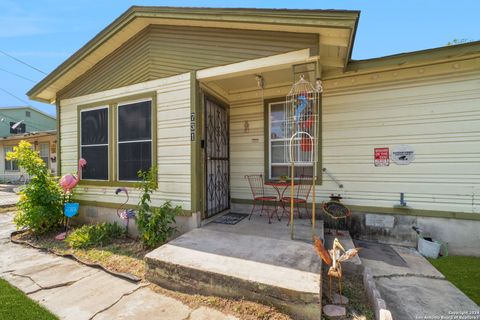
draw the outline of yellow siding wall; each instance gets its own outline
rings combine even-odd
[[[158,169],[158,191],[152,195],[152,205],[157,206],[168,200],[172,200],[172,204],[180,204],[184,210],[190,210],[191,193],[190,176],[191,169],[190,164],[191,145],[190,138],[190,74],[186,73],[176,76],[142,83],[70,99],[61,100],[61,170],[62,174],[76,171],[78,155],[77,142],[77,106],[112,99],[116,99],[142,93],[157,91],[157,119],[158,157],[157,161]],[[125,200],[125,196],[117,196],[113,193],[117,187],[104,187],[79,185],[75,190],[76,196],[79,200],[119,203]],[[133,188],[129,188],[130,200],[129,204],[137,204],[139,193]]]
[[[427,79],[400,85],[372,86],[368,88],[325,92],[323,99],[323,148],[322,152],[323,164],[345,187],[341,189],[323,174],[323,184],[318,187],[317,201],[324,201],[330,193],[341,193],[345,198],[344,202],[351,205],[391,207],[399,203],[399,193],[404,192],[409,206],[417,209],[480,213],[480,76],[478,72],[472,75],[451,75],[438,80]],[[263,107],[257,92],[235,94],[231,96],[231,160],[232,198],[250,199],[251,197],[244,175],[254,173],[263,173],[264,149]],[[400,166],[393,163],[388,167],[373,167],[374,147],[393,147],[399,144],[409,144],[415,149],[416,159],[410,165]],[[286,95],[286,88],[266,91],[266,98]],[[250,132],[245,134],[243,128],[245,119],[250,122]],[[258,143],[252,143],[252,139],[258,139]]]

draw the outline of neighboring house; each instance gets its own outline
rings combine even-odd
[[[110,219],[123,199],[113,192],[120,186],[132,186],[138,170],[158,165],[158,191],[152,195],[153,205],[158,206],[168,200],[183,206],[184,216],[178,220],[184,230],[197,227],[200,221],[232,207],[237,210],[252,203],[249,187],[244,178],[246,174],[262,173],[269,180],[288,173],[288,164],[275,161],[279,137],[271,120],[283,121],[285,97],[301,73],[311,81],[320,78],[324,86],[321,110],[320,169],[324,168],[342,184],[343,189],[325,172],[319,179],[316,202],[321,203],[332,193],[339,193],[354,212],[355,229],[373,239],[413,244],[411,225],[418,225],[436,234],[449,243],[452,253],[478,254],[480,219],[480,41],[360,61],[350,60],[359,16],[359,11],[181,8],[157,7],[132,7],[28,92],[30,99],[56,104],[59,121],[59,174],[77,171],[77,161],[81,156],[89,162],[75,194],[81,203],[81,217],[95,220]],[[374,148],[389,148],[387,154],[399,145],[408,145],[414,150],[415,160],[407,165],[374,166]],[[137,203],[139,193],[131,189],[130,205]],[[257,84],[257,75],[264,77],[264,91]],[[399,206],[401,193],[405,193],[406,206]]]
[[[9,183],[23,184],[30,178],[18,165],[15,161],[5,159],[7,152],[12,151],[15,146],[22,140],[30,142],[34,150],[38,151],[40,156],[54,175],[57,175],[56,149],[57,137],[55,129],[50,131],[43,131],[31,133],[23,133],[0,138],[0,183],[8,182]]]
[[[56,118],[41,111],[35,108],[27,106],[17,106],[15,107],[0,107],[0,137],[5,137],[17,134],[36,132],[56,130]]]
[[[56,118],[30,106],[20,106],[16,107],[0,107],[0,182],[24,183],[29,177],[20,169],[15,161],[10,161],[5,158],[7,152],[13,151],[13,147],[18,145],[21,140],[29,141],[38,152],[51,170],[53,174],[56,174]]]

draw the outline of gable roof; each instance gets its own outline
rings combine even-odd
[[[52,120],[56,120],[56,117],[55,117],[40,110],[31,106],[8,106],[6,107],[0,107],[0,112],[4,111],[13,110],[23,110],[25,109],[33,111],[38,113],[42,115],[52,119]]]
[[[344,68],[350,59],[360,11],[334,10],[303,10],[281,9],[228,9],[206,8],[166,7],[133,6],[99,33],[91,40],[26,93],[31,99],[44,102],[53,103],[58,92],[74,80],[83,74],[108,55],[147,26],[153,24],[184,26],[211,27],[234,29],[263,30],[308,33],[315,33],[320,35],[320,42],[327,45],[339,45],[347,49],[343,62]]]

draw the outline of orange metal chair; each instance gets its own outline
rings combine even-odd
[[[264,180],[262,175],[246,175],[245,178],[248,182],[252,193],[253,199],[253,207],[248,219],[250,220],[255,210],[257,203],[261,201],[262,206],[260,210],[260,215],[265,211],[269,219],[269,223],[271,223],[271,216],[268,211],[265,207],[265,204],[272,201],[275,205],[275,211],[272,212],[272,216],[277,209],[277,203],[278,199],[277,196],[271,196],[265,195],[265,187]]]
[[[300,205],[304,205],[307,216],[309,215],[308,205],[308,200],[312,187],[312,177],[301,175],[298,181],[295,185],[296,189],[296,193],[293,198],[294,206],[296,205],[297,214],[299,218],[301,218],[300,209]],[[281,201],[284,213],[286,209],[286,205],[289,205],[291,202],[291,196],[286,196],[281,198]],[[290,223],[290,219],[288,223]]]

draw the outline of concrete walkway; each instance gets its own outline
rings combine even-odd
[[[411,320],[420,319],[443,319],[480,319],[479,307],[450,282],[423,257],[415,249],[374,243],[375,242],[356,241],[356,245],[365,248],[359,252],[363,265],[371,269],[376,285],[392,314],[394,319]],[[462,318],[461,314],[469,314],[472,318]],[[455,314],[460,317],[455,318]]]
[[[7,188],[10,186],[6,185],[0,185],[0,208],[13,206],[18,202],[19,196],[15,193],[13,191],[13,187]]]
[[[110,275],[100,270],[87,267],[73,261],[11,243],[8,236],[14,229],[12,222],[12,214],[0,214],[0,276],[57,315],[60,319],[79,320],[96,319],[149,319],[180,320],[184,319],[195,320],[210,319],[214,320],[231,319],[238,319],[210,308],[201,307],[194,310],[181,302],[154,292],[147,287],[148,283],[137,284],[126,281]]]

